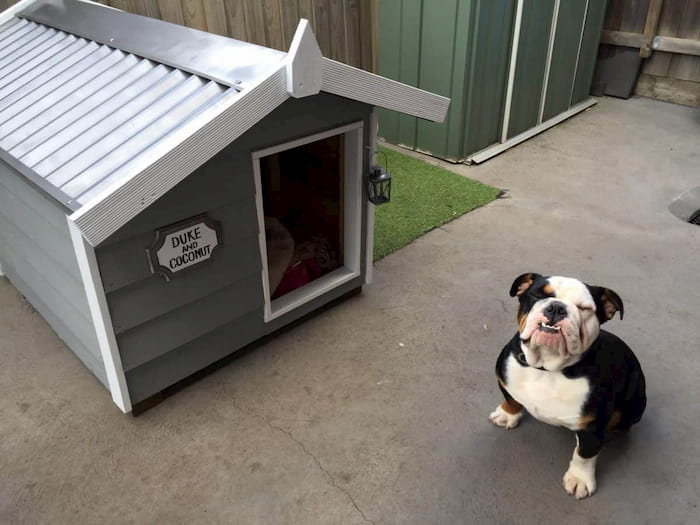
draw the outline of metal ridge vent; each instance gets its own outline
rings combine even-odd
[[[20,12],[17,16],[145,58],[239,89],[243,89],[270,74],[283,62],[288,53],[139,15],[76,0],[39,0]]]

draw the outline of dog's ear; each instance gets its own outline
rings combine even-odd
[[[521,275],[515,279],[511,287],[509,292],[511,297],[519,296],[527,290],[532,284],[536,280],[542,276],[539,274],[530,272]]]
[[[623,319],[624,311],[623,301],[617,293],[610,289],[596,286],[588,286],[596,304],[596,312],[601,324],[612,319],[615,313],[619,311],[621,320]]]

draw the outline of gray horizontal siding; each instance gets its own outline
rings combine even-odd
[[[75,257],[63,209],[48,199],[5,165],[0,162],[0,258],[11,281],[39,312],[64,342],[101,381],[105,384],[105,374],[102,359],[87,300]]]
[[[132,403],[137,403],[198,371],[261,337],[264,328],[263,311],[259,309],[236,319],[222,327],[203,336],[137,368],[126,372],[126,379]]]
[[[150,230],[115,244],[111,244],[101,249],[100,266],[104,288],[106,293],[114,292],[126,286],[135,285],[140,281],[150,279],[162,282],[162,278],[152,275],[146,254],[146,250],[152,243],[154,239],[153,227]],[[241,242],[251,242],[249,238],[257,235],[257,223],[247,220],[236,221],[222,220],[222,236],[226,244]],[[230,203],[210,212],[210,217],[215,220],[234,216],[238,213],[243,217],[255,216],[255,203],[251,198],[238,202]],[[233,250],[238,252],[247,249],[247,245]],[[257,246],[257,237],[253,240]],[[245,241],[235,241],[242,238]]]
[[[17,289],[47,322],[66,345],[97,378],[105,387],[109,388],[104,367],[101,358],[96,356],[90,348],[86,347],[83,343],[63,321],[63,316],[59,316],[53,307],[49,306],[35,291],[36,286],[30,286],[21,276],[23,272],[19,272],[3,258],[3,271]]]
[[[67,229],[64,215],[59,215],[56,206],[41,194],[35,191],[29,194],[28,184],[5,171],[4,165],[0,164],[0,212],[12,219],[19,229],[44,249],[49,257],[67,271],[79,279],[80,273]]]
[[[108,251],[107,247],[122,243],[127,240],[145,234],[150,235],[152,239],[154,229],[197,215],[207,210],[218,210],[235,203],[250,204],[249,198],[255,191],[253,178],[245,175],[249,173],[250,156],[246,152],[227,149],[206,163],[190,176],[163,196],[159,202],[149,207],[116,232],[100,245],[99,253],[107,255]]]
[[[358,278],[268,324],[263,319],[263,296],[252,156],[253,151],[361,120],[368,122],[371,108],[367,105],[324,94],[304,99],[288,101],[209,161],[138,216],[97,247],[96,252],[132,402],[136,403],[356,287],[361,286],[363,277]],[[166,282],[160,277],[150,275],[145,250],[152,243],[156,229],[203,213],[223,223],[223,243],[211,261],[200,267],[185,271]]]
[[[172,311],[165,315],[118,335],[117,341],[121,351],[124,369],[128,370],[145,363],[210,332],[238,317],[263,307],[262,298],[259,293],[260,285],[260,276],[257,272],[233,284],[217,291],[199,300]],[[228,304],[226,308],[221,307]]]
[[[216,292],[223,287],[228,286],[246,277],[254,274],[259,275],[261,267],[259,257],[255,258],[255,250],[259,250],[256,237],[251,237],[242,242],[232,241],[217,249],[212,259],[200,267],[183,271],[181,275],[176,275],[169,283],[156,276],[107,295],[115,333],[120,333],[168,313],[185,305],[201,299]]]
[[[39,276],[82,317],[81,322],[85,324],[91,324],[90,313],[82,283],[53,262],[49,254],[39,245],[34,242],[15,226],[10,217],[5,216],[1,210],[0,215],[0,241],[5,246],[9,256],[17,262],[21,260]]]
[[[157,359],[148,362],[141,366],[126,372],[126,378],[132,402],[137,403],[243,347],[293,321],[312,312],[327,303],[338,298],[362,285],[362,278],[358,277],[323,296],[268,324],[264,324],[262,308],[255,310],[199,338],[179,347]]]

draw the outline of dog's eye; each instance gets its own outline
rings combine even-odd
[[[588,306],[577,306],[579,310],[584,311],[592,311],[593,309],[592,307]]]

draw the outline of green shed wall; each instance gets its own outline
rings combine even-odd
[[[380,136],[388,141],[454,161],[460,161],[477,152],[524,132],[561,113],[587,98],[607,0],[524,0],[513,76],[514,80],[510,106],[506,103],[513,48],[518,0],[448,0],[438,3],[425,0],[382,0],[379,4],[379,74],[449,97],[452,101],[445,122],[438,124],[384,110],[380,111]],[[553,32],[551,27],[554,11],[558,7],[557,24]],[[550,38],[553,34],[552,49],[550,57]],[[507,121],[508,129],[505,134],[503,128]],[[509,106],[510,110],[507,120],[505,114]]]

